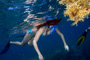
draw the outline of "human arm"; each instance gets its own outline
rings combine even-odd
[[[67,44],[66,43],[65,39],[63,35],[59,30],[59,29],[54,30],[58,33],[56,34],[60,34],[58,35],[61,36],[62,40],[63,41],[65,50],[69,51],[69,48]]]
[[[33,45],[39,57],[39,60],[43,60],[43,57],[41,53],[38,48],[37,42],[39,38],[43,32],[44,31],[44,27],[43,27],[39,29],[36,34],[33,41]]]

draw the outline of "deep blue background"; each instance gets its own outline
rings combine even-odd
[[[69,17],[64,17],[63,12],[65,7],[61,5],[60,5],[54,0],[53,0],[51,2],[44,0],[46,1],[46,5],[45,3],[40,9],[36,9],[40,7],[33,8],[33,10],[37,12],[44,11],[48,10],[48,7],[46,6],[50,5],[54,7],[55,9],[54,11],[59,8],[61,8],[59,14],[58,13],[57,18],[62,18],[61,24],[58,25],[59,29],[63,34],[68,45],[70,49],[70,51],[69,52],[65,51],[64,46],[60,37],[56,33],[55,31],[52,35],[43,37],[44,36],[41,36],[38,42],[38,47],[39,45],[40,50],[43,55],[45,59],[46,60],[90,60],[90,39],[89,35],[90,37],[90,32],[88,32],[87,36],[84,42],[81,46],[77,46],[76,43],[81,34],[90,26],[90,18],[86,19],[85,20],[84,22],[80,22],[79,21],[78,26],[72,26],[70,25],[74,22],[70,21],[67,21],[67,18]],[[16,5],[22,6],[24,1],[24,0],[21,1],[17,0],[0,0],[0,52],[1,52],[9,40],[18,41],[22,41],[23,38],[9,38],[9,34],[11,29],[15,26],[21,23],[27,16],[28,15],[23,13],[25,9],[16,10],[12,10],[12,11],[7,10],[8,8],[8,7]],[[33,47],[29,47],[27,44],[23,47],[15,46],[16,45],[11,45],[11,46],[8,52],[7,53],[0,56],[0,60],[38,60],[38,57]],[[35,3],[37,5],[42,3],[42,0],[40,0]],[[13,1],[14,1],[14,3],[10,2]],[[52,11],[51,14],[53,13]]]

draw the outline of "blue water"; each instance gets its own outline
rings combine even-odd
[[[52,35],[48,36],[41,36],[37,44],[38,44],[39,48],[41,52],[44,57],[45,60],[90,60],[90,44],[89,46],[90,42],[90,36],[89,38],[90,32],[88,32],[87,36],[84,42],[81,46],[77,46],[76,43],[81,34],[90,26],[90,18],[86,19],[85,20],[84,22],[80,22],[79,21],[78,26],[72,26],[70,25],[74,22],[70,21],[67,21],[67,18],[69,17],[64,17],[63,13],[65,6],[59,5],[57,1],[56,3],[56,0],[38,0],[35,4],[34,2],[34,6],[33,6],[29,4],[24,5],[26,4],[22,3],[26,1],[24,0],[0,0],[0,52],[1,52],[7,43],[7,42],[11,40],[16,41],[22,41],[23,38],[21,38],[9,37],[11,32],[9,32],[13,29],[12,28],[23,22],[23,21],[27,16],[26,12],[25,14],[24,12],[26,8],[22,8],[25,6],[30,6],[29,8],[33,9],[33,14],[38,13],[36,12],[48,11],[49,6],[51,6],[55,9],[53,10],[51,10],[49,14],[47,13],[46,15],[55,15],[54,11],[55,13],[58,9],[59,11],[59,12],[56,17],[58,18],[62,18],[61,24],[58,25],[59,30],[62,32],[68,45],[70,49],[70,51],[69,52],[65,51],[64,46],[61,39],[56,33],[55,31]],[[15,46],[16,45],[11,45],[11,46],[8,52],[0,56],[0,60],[38,60],[38,57],[36,52],[33,47],[29,47],[27,44],[23,47]],[[16,9],[8,10],[9,6],[10,7],[11,7],[15,8]],[[44,16],[45,14],[41,15],[35,15],[39,17],[40,17]],[[17,9],[14,7],[18,6],[20,8],[18,9]],[[12,2],[13,1],[15,2]],[[59,9],[60,8],[62,9]]]

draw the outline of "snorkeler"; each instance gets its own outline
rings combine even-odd
[[[23,46],[27,43],[31,46],[35,46],[34,47],[38,55],[39,59],[40,60],[44,60],[43,56],[39,50],[38,47],[37,42],[42,34],[45,36],[45,35],[49,35],[53,33],[52,32],[56,31],[57,33],[57,35],[58,33],[60,37],[61,35],[62,41],[63,41],[65,50],[69,51],[69,48],[65,41],[65,39],[63,35],[59,30],[56,25],[59,24],[61,19],[54,19],[56,18],[52,19],[54,18],[51,19],[51,15],[49,18],[49,16],[45,18],[46,20],[44,23],[40,24],[39,24],[35,26],[31,29],[28,29],[25,36],[24,37],[23,41],[22,42],[14,41],[16,42],[11,41],[9,42],[10,46],[12,44],[16,45]],[[5,52],[8,50],[4,50]],[[8,48],[8,46],[5,47]],[[3,54],[3,51],[2,52]]]
[[[90,32],[90,27],[88,27],[80,37],[77,42],[77,46],[78,44],[80,46],[85,40],[86,36],[88,32],[89,30]]]

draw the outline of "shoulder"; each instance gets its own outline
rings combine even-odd
[[[41,27],[40,26],[39,31],[41,31],[45,30],[45,27]]]

